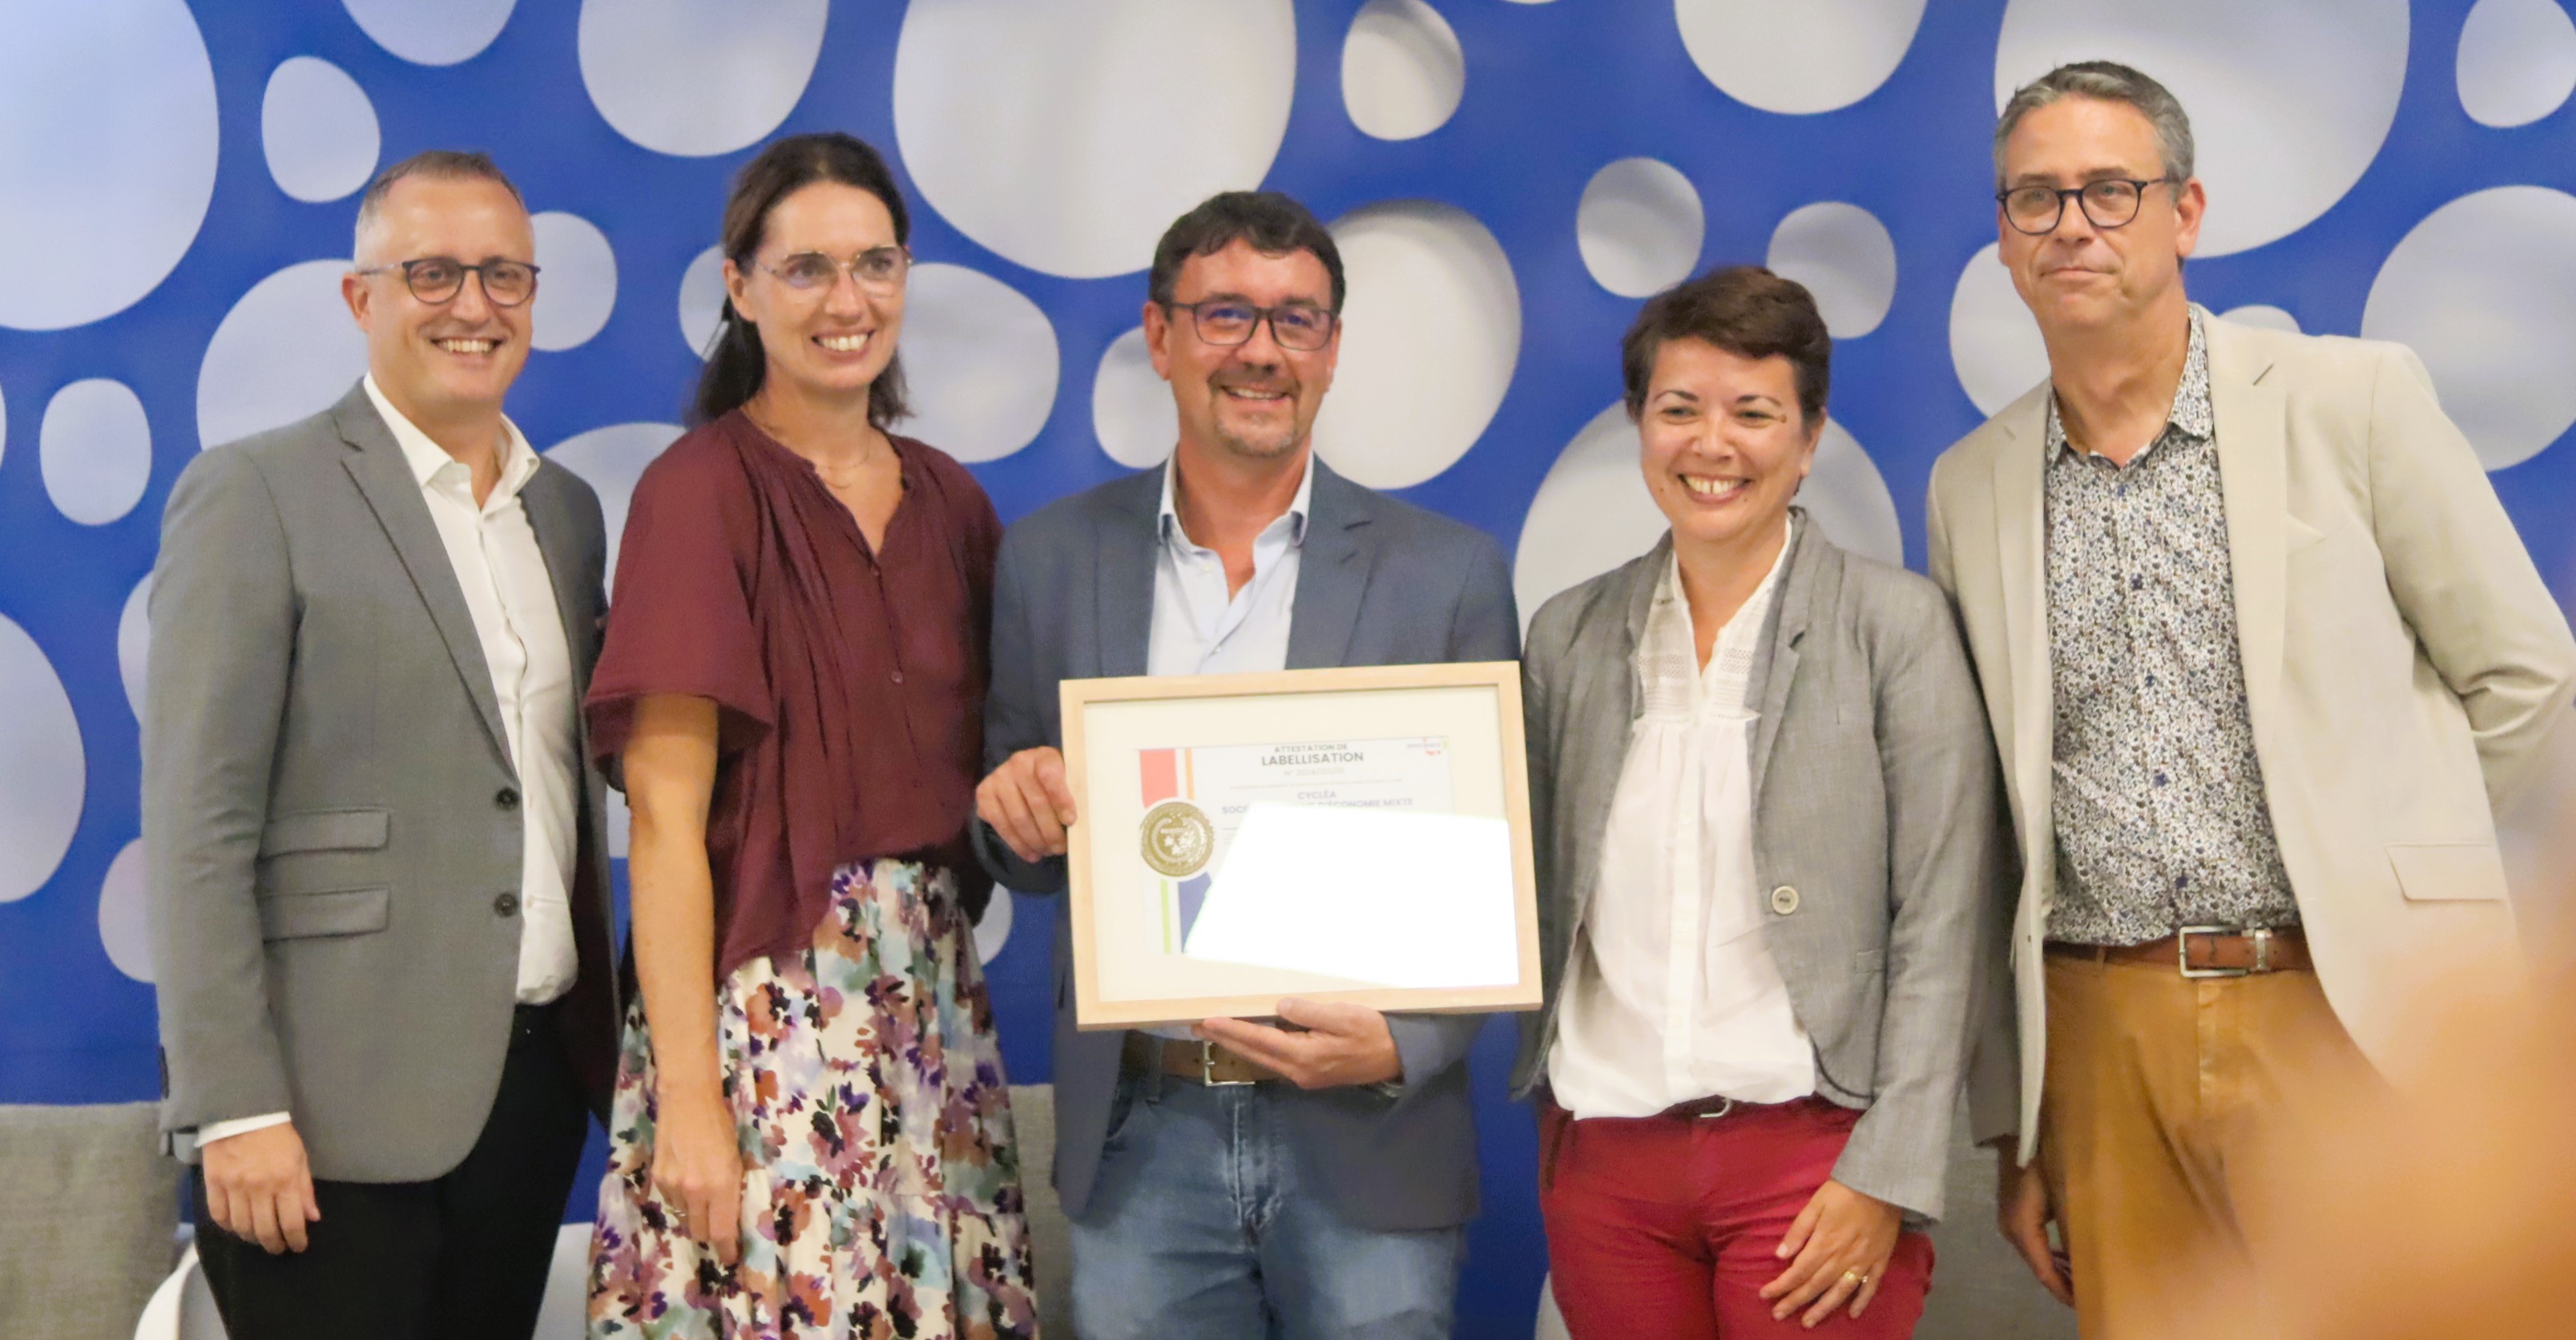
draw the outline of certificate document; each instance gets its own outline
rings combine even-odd
[[[1065,759],[1080,818],[1067,832],[1073,999],[1081,1027],[1102,1028],[1274,1014],[1282,996],[1348,1001],[1386,1010],[1491,1010],[1535,1007],[1539,999],[1535,906],[1516,665],[1485,663],[1288,671],[1263,674],[1064,681],[1061,689]]]
[[[1251,807],[1260,804],[1453,814],[1452,754],[1444,736],[1383,739],[1302,741],[1267,744],[1158,747],[1138,751],[1142,802],[1145,806],[1135,855],[1159,893],[1163,952],[1181,953]]]

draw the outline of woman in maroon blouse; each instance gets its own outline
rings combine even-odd
[[[741,171],[722,220],[728,302],[687,433],[646,471],[633,494],[603,650],[587,704],[595,753],[621,764],[630,805],[634,978],[593,1254],[591,1336],[771,1336],[807,1329],[921,1337],[1036,1335],[1034,1288],[1005,1083],[970,929],[991,892],[963,838],[980,763],[988,604],[1000,523],[982,490],[948,455],[885,430],[906,412],[896,348],[906,297],[908,211],[883,160],[858,139],[834,133],[779,140]]]

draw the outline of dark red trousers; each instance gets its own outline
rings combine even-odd
[[[1920,1231],[1903,1233],[1867,1312],[1855,1321],[1844,1305],[1812,1331],[1801,1328],[1799,1311],[1777,1322],[1758,1291],[1787,1268],[1773,1253],[1802,1209],[1829,1176],[1859,1114],[1818,1099],[1734,1110],[1723,1117],[1573,1118],[1544,1098],[1540,1100],[1541,1206],[1549,1245],[1554,1295],[1573,1340],[1705,1340],[1805,1336],[1900,1340],[1911,1335],[1923,1309],[1933,1265],[1932,1242]]]

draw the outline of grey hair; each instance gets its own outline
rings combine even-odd
[[[1999,190],[2003,185],[2003,166],[2006,141],[2022,119],[2031,112],[2070,96],[2129,105],[2148,119],[2158,136],[2164,174],[2178,182],[2190,179],[2194,169],[2194,143],[2189,121],[2179,101],[2163,84],[2133,67],[2110,61],[2087,61],[2062,65],[2017,89],[2002,110],[1994,133],[1993,160]]]
[[[370,234],[380,219],[383,203],[396,183],[405,178],[417,176],[433,180],[489,180],[502,186],[525,209],[524,197],[488,154],[482,152],[434,149],[417,153],[384,169],[371,182],[360,199],[353,237],[353,256],[361,264],[366,259]]]

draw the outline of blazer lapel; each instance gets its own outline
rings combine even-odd
[[[1295,594],[1286,666],[1291,669],[1336,667],[1347,663],[1374,556],[1365,528],[1371,520],[1372,494],[1332,472],[1318,456],[1309,456],[1309,468],[1316,472]]]
[[[496,751],[507,761],[510,754],[482,646],[448,555],[407,461],[361,384],[333,409],[333,421],[353,451],[343,462],[382,526],[441,636]]]
[[[1759,648],[1768,654],[1757,655],[1746,701],[1758,704],[1758,715],[1750,745],[1749,787],[1752,795],[1760,797],[1769,760],[1799,660],[1801,643],[1809,621],[1809,609],[1819,569],[1831,551],[1814,533],[1815,524],[1803,509],[1796,509],[1796,526],[1780,583]]]
[[[1095,570],[1095,626],[1098,630],[1096,674],[1106,677],[1135,677],[1147,673],[1156,572],[1156,548],[1161,542],[1158,523],[1161,472],[1160,468],[1131,475],[1114,499],[1116,522],[1099,533]]]
[[[2286,611],[2287,502],[2285,401],[2278,387],[2263,385],[2271,361],[2239,345],[2233,328],[2217,318],[2204,317],[2219,460],[2242,664],[2250,715],[2258,731],[2273,716],[2282,665]]]
[[[2009,780],[2022,801],[2025,861],[2036,860],[2047,826],[2051,777],[2052,681],[2046,615],[2044,480],[2045,419],[2050,392],[2045,383],[2000,415],[2006,437],[1993,459],[1995,527],[2011,690],[2010,748],[2006,761]]]
[[[1571,667],[1562,730],[1553,741],[1530,741],[1532,749],[1554,746],[1561,757],[1554,787],[1561,806],[1572,805],[1568,823],[1558,831],[1559,850],[1574,853],[1566,881],[1572,895],[1563,933],[1569,944],[1594,895],[1599,851],[1631,739],[1641,697],[1635,660],[1657,589],[1672,559],[1669,531],[1646,555],[1623,568],[1584,618],[1567,659]]]
[[[542,557],[546,563],[578,685],[587,682],[597,630],[596,593],[582,591],[585,566],[573,540],[576,527],[566,496],[554,471],[560,468],[545,462],[521,491],[520,498]]]

